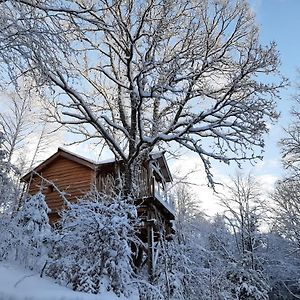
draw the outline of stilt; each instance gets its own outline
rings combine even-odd
[[[148,272],[150,280],[150,283],[154,278],[154,227],[153,220],[149,220],[147,226],[147,232],[148,236],[147,238],[148,250],[147,248],[148,254],[147,252],[148,256],[147,260],[148,262]]]

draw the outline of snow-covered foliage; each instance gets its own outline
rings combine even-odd
[[[133,274],[131,263],[131,243],[136,242],[134,225],[135,227],[137,219],[137,214],[135,206],[129,200],[125,200],[119,197],[109,197],[94,191],[87,195],[77,203],[69,203],[68,208],[62,213],[55,245],[46,269],[46,273],[56,279],[63,284],[71,286],[74,290],[97,294],[102,292],[101,289],[104,281],[108,280],[108,288],[118,294],[129,294],[132,286],[130,286]]]
[[[282,157],[282,162],[286,170],[285,176],[276,182],[275,188],[270,200],[269,210],[272,216],[272,234],[268,237],[273,243],[276,241],[277,247],[273,249],[275,254],[273,259],[267,261],[266,266],[272,280],[272,299],[300,299],[300,276],[299,272],[300,244],[300,195],[299,191],[300,185],[300,155],[300,121],[299,106],[300,102],[299,83],[298,81],[298,90],[295,96],[296,103],[291,112],[291,122],[285,129],[285,135],[280,142]]]
[[[300,113],[299,115],[300,107],[300,103],[299,82],[298,85],[298,89],[297,94],[295,98],[295,104],[296,104],[293,108],[291,112],[291,120],[290,125],[285,128],[285,136],[281,139],[280,143],[282,156],[282,162],[284,166],[289,172],[288,176],[293,177],[297,180],[299,179],[300,171],[300,139],[299,132],[300,134]]]
[[[52,229],[49,223],[48,215],[49,209],[45,201],[45,196],[39,192],[38,194],[34,195],[27,200],[26,199],[23,206],[16,215],[15,220],[17,223],[17,227],[21,229],[22,240],[21,247],[19,251],[19,256],[26,254],[27,257],[24,258],[28,265],[34,267],[34,263],[35,264],[40,267],[44,264],[51,246],[52,233]]]
[[[4,140],[3,135],[0,127],[0,215],[4,213],[11,213],[17,201],[18,193],[18,189],[15,183],[12,178],[12,174],[13,174],[15,170],[11,163],[8,160],[8,154],[4,146]]]
[[[218,224],[212,223],[207,220],[199,218],[194,218],[193,227],[185,227],[185,232],[180,234],[173,242],[166,242],[164,251],[158,265],[155,280],[151,283],[157,290],[149,288],[148,297],[142,298],[154,300],[161,299],[176,299],[203,300],[218,299],[229,300],[246,299],[267,300],[269,289],[265,274],[260,270],[253,270],[240,259],[239,255],[234,243],[234,237],[224,226],[217,228],[220,224],[224,225],[224,222],[220,222],[220,218],[217,220]],[[182,241],[182,235],[186,236]]]
[[[275,299],[295,299],[290,295],[299,293],[298,287],[300,259],[299,254],[293,251],[297,245],[293,239],[288,240],[277,233],[260,233],[256,225],[254,235],[257,247],[241,249],[240,237],[237,226],[235,232],[228,225],[228,216],[219,215],[210,220],[202,214],[195,200],[185,188],[177,190],[177,211],[179,225],[172,241],[161,240],[154,274],[150,277],[142,268],[135,274],[132,261],[133,244],[142,246],[136,236],[138,225],[136,208],[130,200],[115,196],[107,196],[93,191],[76,203],[68,203],[67,209],[62,212],[61,219],[56,229],[52,229],[48,222],[48,209],[43,195],[39,193],[27,199],[13,218],[9,215],[0,219],[0,260],[9,261],[22,265],[36,272],[53,277],[56,281],[77,291],[102,295],[108,291],[122,297],[129,297],[139,291],[140,300],[265,300],[271,297]],[[245,235],[246,242],[249,235]]]
[[[260,44],[259,34],[254,16],[246,0],[168,1],[117,1],[116,5],[103,1],[91,1],[75,2],[71,0],[34,2],[9,0],[0,2],[0,11],[6,17],[1,20],[6,25],[0,33],[0,47],[5,49],[9,46],[11,51],[3,51],[5,65],[10,73],[26,70],[26,75],[32,75],[42,88],[49,87],[53,93],[53,109],[49,110],[56,122],[69,125],[69,130],[78,135],[80,140],[97,139],[96,143],[103,141],[116,157],[124,161],[128,191],[134,175],[131,168],[143,155],[147,156],[154,147],[161,146],[165,148],[175,144],[199,154],[211,183],[213,182],[210,160],[215,159],[224,162],[250,160],[260,157],[260,151],[264,144],[262,135],[268,131],[268,123],[277,119],[278,115],[275,109],[275,100],[281,87],[285,85],[285,80],[278,73],[278,54],[274,43],[265,47]],[[269,79],[257,74],[265,74]]]
[[[299,285],[300,275],[299,269],[300,265],[300,208],[299,191],[300,185],[299,176],[295,169],[292,170],[292,176],[276,183],[275,189],[271,196],[271,201],[269,209],[272,215],[272,234],[267,235],[270,244],[276,245],[276,247],[271,247],[273,254],[269,255],[266,263],[266,267],[270,276],[273,288],[274,298],[276,294],[279,299],[289,299],[291,296],[291,292],[299,295],[300,293]]]
[[[44,197],[41,193],[39,193],[25,200],[23,207],[11,218],[1,218],[1,231],[0,235],[1,243],[0,248],[1,258],[3,259],[16,261],[20,264],[32,269],[41,270],[48,256],[48,252],[51,247],[52,231],[49,222],[47,214],[49,210]]]
[[[295,243],[288,240],[277,233],[273,232],[265,234],[266,245],[260,253],[260,256],[262,260],[264,269],[267,275],[269,283],[271,289],[270,294],[270,299],[281,300],[297,299],[292,296],[291,292],[300,295],[300,287],[299,283],[300,273],[300,257],[299,252],[294,251],[295,249]]]
[[[269,287],[267,277],[262,267],[252,268],[247,255],[241,255],[235,236],[229,229],[226,223],[224,216],[216,216],[215,219],[211,220],[204,216],[196,202],[187,189],[180,187],[176,192],[177,211],[179,226],[177,226],[177,232],[172,242],[166,242],[163,251],[162,257],[157,268],[157,276],[153,283],[161,293],[156,296],[148,299],[183,299],[196,300],[221,299],[225,300],[248,299],[264,300],[268,298]]]
[[[273,202],[270,208],[274,216],[274,229],[283,236],[295,242],[299,251],[300,249],[300,180],[292,179],[286,179],[288,180],[279,181],[277,182],[274,193],[272,194],[272,198]]]
[[[235,236],[236,246],[241,256],[249,256],[249,260],[254,260],[254,254],[256,250],[260,245],[259,238],[259,232],[258,228],[261,224],[262,216],[266,212],[264,204],[264,201],[261,196],[261,190],[260,185],[253,176],[249,175],[245,176],[241,174],[237,174],[226,187],[226,194],[219,196],[221,205],[225,208],[224,214],[226,218],[226,222],[230,229]],[[251,268],[255,268],[254,264]]]

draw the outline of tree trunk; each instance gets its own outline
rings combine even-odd
[[[125,164],[124,180],[123,191],[123,195],[126,197],[132,194],[133,190],[133,183],[132,170],[131,165]]]

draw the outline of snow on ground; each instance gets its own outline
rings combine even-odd
[[[0,262],[0,300],[135,300],[138,298],[132,297],[130,299],[122,297],[117,297],[114,293],[106,292],[100,295],[95,295],[73,291],[66,287],[61,286],[55,283],[48,278],[40,278],[36,272],[22,269],[5,262]]]

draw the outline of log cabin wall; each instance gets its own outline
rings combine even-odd
[[[52,212],[49,216],[50,223],[55,224],[59,219],[59,213],[64,207],[63,199],[56,190],[56,188],[65,193],[65,197],[71,202],[74,202],[89,191],[95,184],[98,190],[109,195],[115,191],[119,184],[118,180],[124,172],[121,161],[98,164],[80,156],[58,148],[58,151],[37,167],[31,172],[23,176],[23,180],[28,183],[28,193],[33,194],[42,191],[46,198],[47,203]],[[175,217],[173,210],[169,205],[166,197],[166,182],[171,182],[172,178],[170,174],[164,157],[156,156],[140,165],[139,169],[134,175],[139,188],[138,192],[134,200],[137,207],[138,215],[141,220],[140,227],[136,229],[139,237],[145,244],[137,250],[138,255],[134,258],[137,268],[147,261],[150,277],[154,274],[160,246],[164,241],[164,239],[171,239],[174,232],[172,226],[172,221]],[[49,183],[54,182],[55,187]],[[147,259],[143,262],[145,255]]]
[[[42,176],[34,175],[29,182],[28,194],[36,194],[42,187],[42,191],[46,198],[47,205],[51,210],[49,217],[51,222],[57,221],[58,217],[57,212],[63,208],[63,200],[56,190],[48,183],[44,181],[41,177],[43,177],[55,184],[59,190],[64,192],[67,199],[72,202],[76,201],[78,197],[82,196],[89,191],[90,191],[91,187],[95,180],[95,171],[88,167],[61,156],[59,156],[44,169],[38,173]]]

